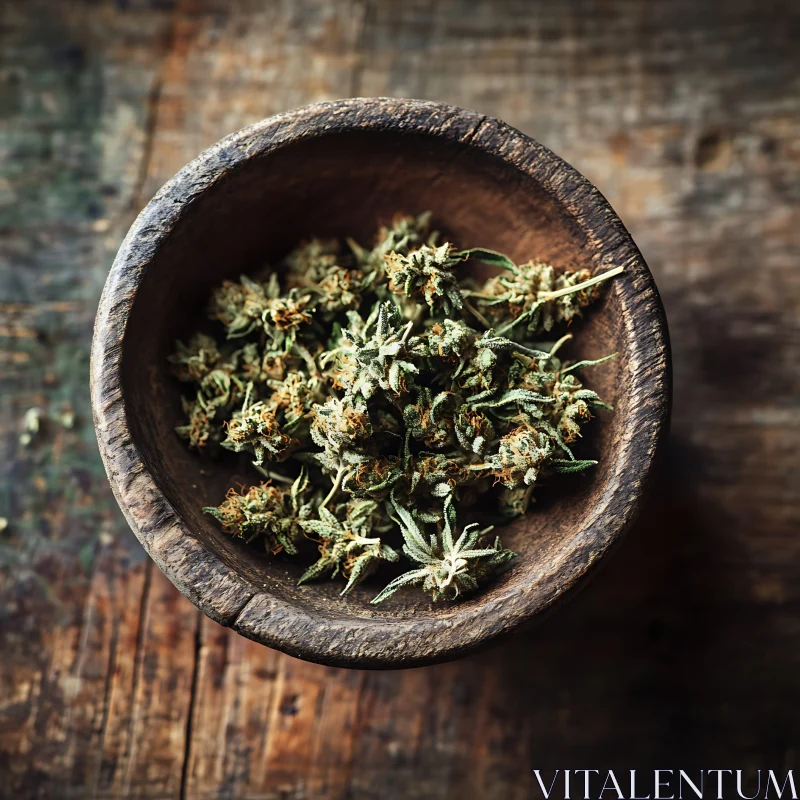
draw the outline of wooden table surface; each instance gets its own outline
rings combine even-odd
[[[533,768],[796,767],[800,748],[800,125],[800,10],[771,0],[560,2],[428,0],[72,0],[5,0],[1,31],[0,316],[2,347],[0,505],[9,525],[0,536],[0,796],[20,798],[534,798]],[[135,214],[169,176],[214,140],[257,119],[308,102],[353,95],[415,96],[454,103],[502,118],[555,149],[601,189],[629,227],[655,275],[670,319],[676,377],[672,438],[660,484],[641,522],[606,568],[577,598],[538,627],[455,664],[401,672],[357,672],[310,665],[254,645],[201,616],[145,556],[115,505],[97,454],[88,400],[88,348],[96,304],[112,257]],[[26,447],[19,442],[27,409],[45,411],[40,430]]]

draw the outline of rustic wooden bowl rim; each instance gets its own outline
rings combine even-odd
[[[221,140],[196,158],[165,185],[141,213],[124,240],[110,272],[98,309],[92,351],[91,374],[92,405],[101,454],[118,503],[143,546],[177,588],[210,617],[264,644],[308,660],[350,667],[404,667],[444,660],[458,656],[541,615],[584,577],[593,565],[624,535],[639,512],[667,426],[670,400],[669,350],[666,322],[654,281],[634,242],[603,196],[577,171],[542,145],[502,122],[465,109],[425,101],[384,98],[356,98],[306,107],[268,118]],[[645,419],[634,419],[622,442],[618,468],[607,483],[592,531],[576,541],[574,553],[534,590],[523,584],[512,595],[437,618],[362,619],[333,614],[312,619],[307,611],[253,587],[196,538],[160,490],[139,451],[130,430],[122,388],[122,343],[143,270],[188,205],[228,172],[295,139],[354,129],[400,133],[406,130],[454,139],[455,125],[470,132],[457,141],[469,148],[481,132],[480,147],[534,178],[555,201],[568,210],[594,249],[596,269],[625,265],[624,279],[616,286],[627,322],[624,333],[630,353],[626,364],[637,406],[648,411]],[[144,504],[150,508],[144,521],[141,511]]]

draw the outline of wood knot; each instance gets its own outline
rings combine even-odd
[[[710,129],[705,132],[698,138],[695,149],[694,161],[697,168],[701,170],[721,170],[727,167],[731,160],[732,148],[730,141],[720,130]]]

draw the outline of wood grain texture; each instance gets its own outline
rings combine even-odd
[[[2,38],[3,177],[0,240],[2,354],[0,420],[6,458],[0,466],[0,512],[11,521],[1,539],[0,797],[527,798],[536,795],[531,767],[793,766],[799,748],[800,568],[800,430],[796,399],[800,393],[800,98],[796,52],[798,14],[785,4],[744,0],[532,4],[527,2],[145,2],[5,2]],[[311,665],[267,651],[202,617],[148,561],[117,511],[93,445],[87,384],[89,333],[106,271],[133,216],[170,175],[222,135],[270,115],[305,103],[357,94],[427,97],[502,118],[551,147],[601,188],[632,233],[655,275],[671,324],[676,389],[671,446],[660,489],[613,561],[574,601],[534,631],[460,662],[404,672],[360,673]],[[182,688],[159,769],[148,770],[146,735],[163,694],[139,687],[156,673]],[[58,413],[63,403],[78,413],[74,430],[50,423],[30,449],[16,444],[23,412],[34,404]],[[194,642],[179,649],[142,623],[156,609]],[[186,658],[194,659],[192,690],[186,689]]]

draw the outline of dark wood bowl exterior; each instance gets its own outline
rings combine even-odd
[[[337,666],[390,668],[415,666],[456,657],[540,616],[575,587],[631,525],[649,487],[669,421],[670,365],[666,320],[653,278],[627,231],[599,192],[568,164],[517,130],[478,113],[428,102],[392,99],[354,99],[308,107],[265,120],[220,141],[177,174],[143,210],[123,242],[106,283],[96,321],[92,353],[92,401],[100,450],[117,500],[142,545],[179,590],[210,617],[252,639],[304,659]],[[579,326],[578,354],[587,359],[618,351],[618,357],[587,375],[587,382],[616,408],[599,414],[580,454],[596,454],[602,463],[589,475],[561,479],[539,493],[540,502],[503,532],[503,543],[520,553],[509,569],[478,595],[456,605],[432,604],[418,591],[400,592],[378,608],[368,604],[378,585],[362,586],[344,599],[333,581],[296,587],[301,566],[270,557],[224,534],[200,509],[219,500],[232,481],[251,479],[242,465],[205,460],[189,452],[172,430],[180,418],[179,390],[165,362],[176,337],[186,336],[211,288],[223,279],[256,269],[311,235],[369,237],[398,211],[412,213],[431,208],[437,225],[461,247],[482,246],[500,250],[517,259],[542,258],[562,268],[586,267],[598,272],[622,264],[626,272],[611,282],[600,303]]]

